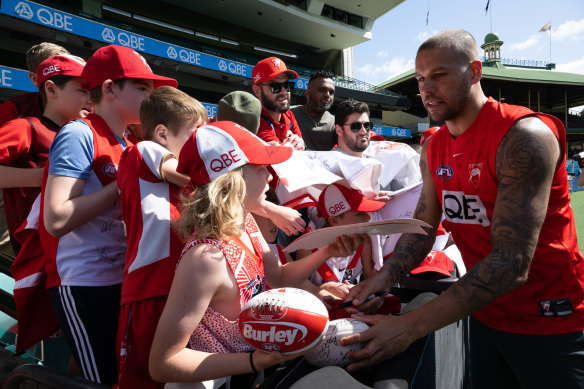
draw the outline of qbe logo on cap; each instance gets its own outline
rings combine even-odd
[[[236,149],[232,149],[226,153],[222,154],[217,158],[211,160],[210,165],[211,170],[215,172],[219,172],[235,163],[239,162],[242,160],[237,153]]]
[[[330,215],[334,215],[340,212],[344,211],[348,209],[346,206],[344,201],[342,201],[333,205],[328,208],[328,211]]]

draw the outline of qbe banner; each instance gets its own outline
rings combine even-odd
[[[218,57],[130,32],[32,2],[19,0],[2,0],[0,9],[1,13],[55,29],[98,41],[129,47],[137,51],[188,64],[247,78],[251,78],[253,66],[247,64]],[[308,80],[304,79],[297,79],[296,88],[306,90]]]

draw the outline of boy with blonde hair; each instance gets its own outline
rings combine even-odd
[[[177,208],[182,188],[189,183],[190,177],[176,172],[177,158],[183,145],[198,126],[207,123],[207,112],[200,102],[175,88],[164,86],[156,90],[142,102],[140,113],[144,140],[125,151],[120,162],[118,180],[122,209],[122,214],[126,229],[128,247],[122,287],[121,309],[116,346],[118,352],[119,388],[163,388],[164,384],[152,380],[148,371],[148,360],[156,326],[164,307],[183,245],[172,225],[180,216]]]
[[[126,248],[126,242],[116,181],[118,165],[122,154],[128,143],[123,137],[124,130],[130,124],[139,122],[140,103],[156,88],[163,85],[178,85],[175,80],[153,74],[145,59],[135,51],[126,47],[111,45],[97,50],[88,60],[81,76],[90,90],[90,96],[96,111],[83,119],[68,122],[58,133],[51,146],[42,189],[40,235],[45,254],[48,292],[73,354],[85,377],[90,380],[112,386],[117,380],[115,345],[120,306],[121,286]]]

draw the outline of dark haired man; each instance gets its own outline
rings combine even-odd
[[[276,57],[270,57],[257,62],[252,71],[252,77],[254,84],[251,89],[262,104],[259,129],[256,136],[269,143],[282,144],[289,142],[296,150],[304,150],[304,142],[294,115],[290,110],[290,94],[293,84],[290,80],[298,78],[298,74],[294,71],[287,68],[284,62]]]
[[[370,140],[370,135],[373,125],[369,118],[370,112],[369,108],[367,104],[353,99],[349,99],[339,104],[335,111],[335,130],[337,137],[337,143],[338,147],[334,150],[361,158],[365,149],[369,146]]]
[[[328,112],[334,101],[335,87],[331,72],[323,70],[319,70],[311,75],[305,94],[306,98],[306,104],[292,107],[291,110],[294,114],[300,128],[306,149],[318,151],[329,151],[336,145],[336,138],[334,116]]]
[[[375,325],[368,331],[343,339],[342,344],[369,342],[365,348],[347,356],[355,362],[347,368],[351,371],[387,359],[404,350],[416,339],[470,315],[470,352],[471,384],[473,388],[501,388],[584,387],[584,257],[578,248],[565,166],[565,131],[560,121],[548,115],[535,113],[523,107],[502,104],[484,95],[480,83],[482,68],[475,40],[467,31],[447,30],[427,39],[417,51],[415,74],[423,103],[434,121],[446,121],[445,125],[424,143],[420,163],[423,179],[423,186],[414,217],[433,225],[426,235],[404,234],[381,272],[352,289],[348,298],[358,307],[371,292],[388,289],[424,259],[431,247],[443,210],[446,218],[443,224],[451,232],[468,270],[465,276],[438,297],[407,315],[399,316],[359,316],[359,320]]]

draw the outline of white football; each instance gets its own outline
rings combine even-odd
[[[307,350],[317,344],[326,333],[329,321],[328,312],[324,304],[314,295],[304,290],[293,288],[280,288],[266,291],[255,296],[246,303],[239,314],[239,326],[240,332],[247,342],[259,349],[270,351],[278,351],[284,354],[298,353]]]
[[[304,356],[305,360],[311,364],[319,367],[332,366],[344,366],[350,363],[346,353],[359,350],[365,345],[363,344],[356,344],[348,346],[340,346],[340,339],[369,329],[367,324],[352,318],[344,318],[330,321],[324,340],[322,341]]]

